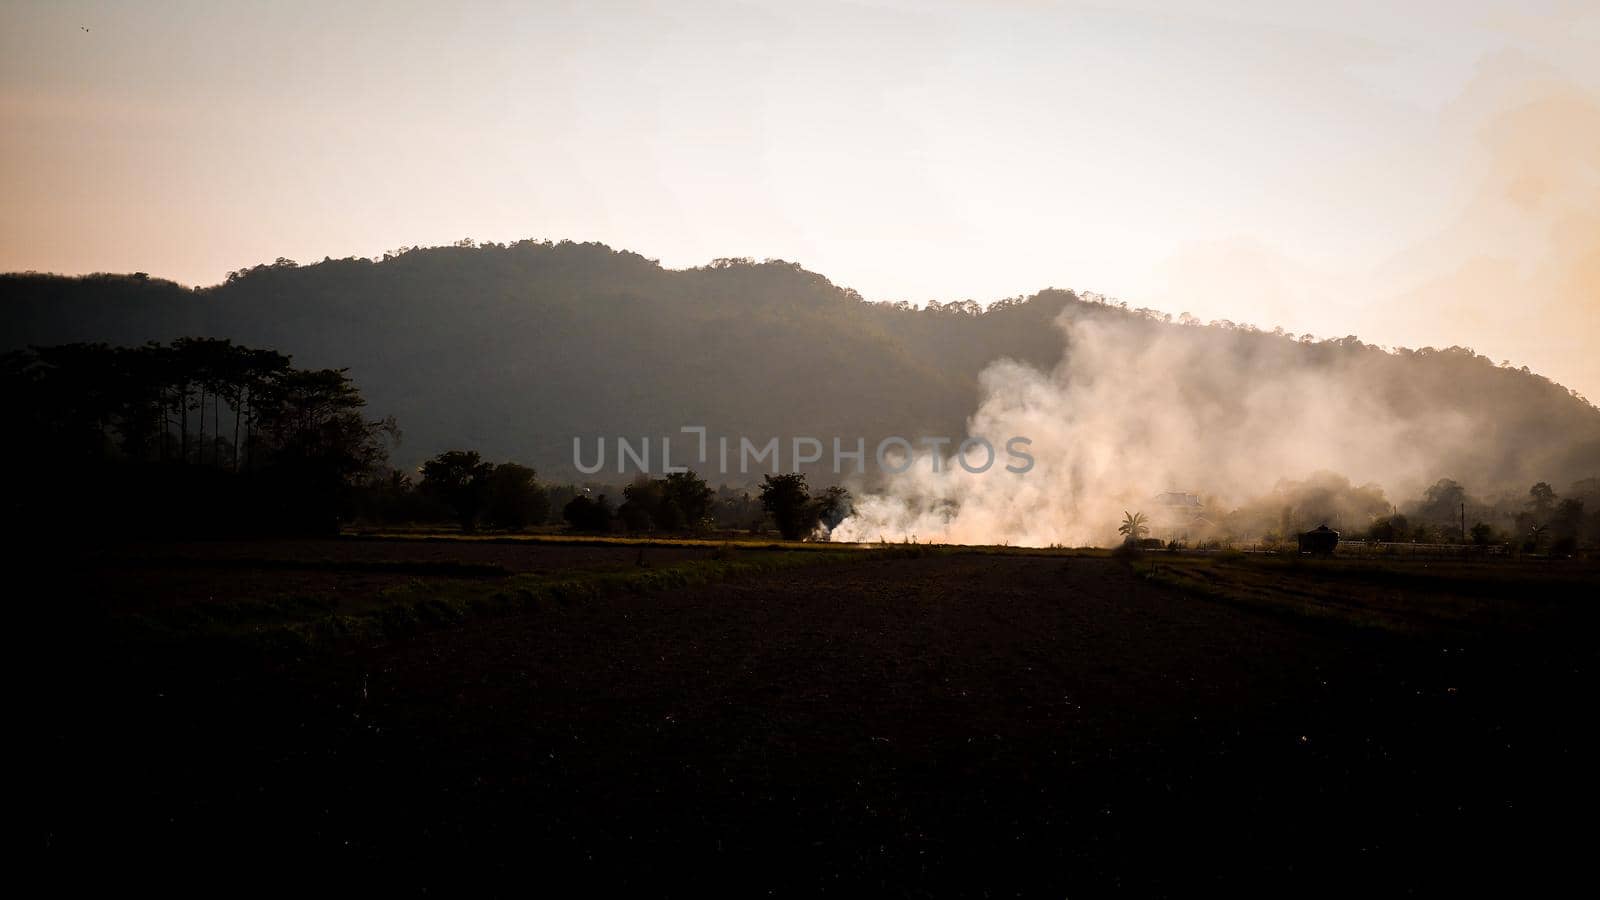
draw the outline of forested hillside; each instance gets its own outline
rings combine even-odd
[[[1003,356],[1049,370],[1068,347],[1055,322],[1062,312],[1127,319],[1151,331],[1216,345],[1215,366],[1235,367],[1254,354],[1309,367],[1361,366],[1386,386],[1372,401],[1399,416],[1414,408],[1449,409],[1495,425],[1466,446],[1440,447],[1441,471],[1522,488],[1537,478],[1563,482],[1591,476],[1600,454],[1600,411],[1557,384],[1460,349],[1386,352],[1354,340],[1317,341],[1217,324],[1179,323],[1057,290],[989,305],[958,303],[927,308],[871,302],[791,263],[724,260],[693,270],[669,270],[644,257],[596,244],[526,243],[417,249],[376,260],[342,259],[301,266],[286,260],[233,273],[222,285],[194,290],[139,274],[68,277],[32,274],[0,276],[4,349],[82,341],[129,345],[188,336],[220,337],[292,355],[295,366],[348,368],[375,417],[394,416],[405,437],[391,458],[405,466],[452,447],[472,447],[489,458],[527,461],[549,478],[571,477],[572,438],[673,435],[684,425],[706,425],[713,435],[857,437],[960,435],[980,400],[979,372]]]

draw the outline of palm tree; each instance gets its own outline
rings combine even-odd
[[[1147,519],[1143,513],[1130,513],[1125,510],[1125,517],[1118,529],[1118,533],[1126,536],[1126,543],[1136,543],[1150,532],[1146,524]]]

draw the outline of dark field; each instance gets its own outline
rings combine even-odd
[[[566,541],[464,540],[260,540],[118,545],[86,556],[66,574],[73,593],[112,612],[137,612],[159,607],[226,601],[265,601],[312,597],[330,600],[339,611],[370,609],[383,590],[417,581],[431,585],[447,580],[495,578],[514,574],[553,577],[566,573],[628,570],[637,567],[642,549],[646,565],[661,565],[706,556],[707,548],[664,545],[641,547],[632,544]]]
[[[1207,887],[1284,894],[1437,892],[1454,886],[1531,888],[1584,870],[1591,841],[1597,573],[1587,563],[1380,564],[952,551],[657,547],[627,545],[343,540],[147,546],[82,554],[60,562],[63,607],[44,616],[42,808],[27,826],[31,847],[63,868],[127,857],[182,880],[216,864],[272,880],[316,863],[411,893],[495,880],[509,893],[620,890],[629,895],[765,894],[1019,895],[1190,894]]]

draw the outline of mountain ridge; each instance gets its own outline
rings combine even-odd
[[[1055,322],[1060,315],[1126,318],[1153,334],[1179,334],[1242,362],[1265,357],[1315,367],[1336,359],[1393,372],[1395,409],[1426,402],[1457,406],[1496,425],[1483,451],[1442,459],[1440,468],[1510,485],[1539,467],[1556,470],[1539,478],[1589,477],[1600,458],[1600,411],[1578,394],[1528,370],[1500,366],[1464,348],[1382,349],[1350,337],[1318,341],[1226,323],[1180,324],[1158,314],[1055,288],[982,306],[970,301],[924,307],[871,301],[791,262],[724,259],[696,269],[667,269],[639,254],[594,243],[528,242],[412,249],[377,260],[351,258],[301,265],[285,260],[234,272],[221,284],[196,289],[141,275],[0,274],[4,349],[74,342],[132,344],[190,336],[222,337],[291,354],[300,366],[349,368],[375,415],[395,415],[407,437],[394,456],[404,466],[454,446],[480,449],[489,458],[525,460],[553,478],[572,478],[572,439],[676,435],[680,426],[707,425],[714,435],[864,437],[870,444],[889,435],[961,435],[981,396],[979,374],[1002,357],[1049,371],[1069,348]]]

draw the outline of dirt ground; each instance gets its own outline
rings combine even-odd
[[[271,560],[344,563],[402,561],[426,564],[456,562],[501,566],[513,572],[556,571],[631,565],[639,558],[641,547],[635,544],[567,541],[381,539],[344,538],[340,539],[220,540],[115,545],[98,555],[107,560],[140,563],[153,559]],[[652,544],[644,548],[647,562],[676,560],[706,553],[701,547]]]
[[[432,583],[459,578],[483,579],[505,574],[551,575],[630,569],[640,564],[659,565],[706,556],[712,550],[699,547],[586,544],[573,542],[347,539],[226,540],[119,544],[79,554],[59,577],[68,593],[109,613],[130,613],[152,608],[227,600],[258,601],[300,597],[325,598],[336,609],[365,606],[375,593],[416,580]]]
[[[1309,894],[1347,890],[1432,893],[1455,886],[1533,885],[1582,869],[1595,790],[1590,732],[1596,659],[1593,636],[1553,627],[1532,635],[1445,641],[1240,608],[1144,580],[1119,560],[1072,557],[936,555],[802,567],[759,578],[648,595],[622,594],[295,660],[205,651],[133,654],[68,647],[46,678],[42,781],[51,797],[33,830],[37,850],[63,865],[123,853],[183,866],[222,865],[266,875],[316,861],[412,893],[492,880],[518,893],[569,886],[650,895],[695,895],[726,888],[744,895],[1059,896],[1191,894],[1203,889]],[[444,557],[541,566],[497,546],[447,546]],[[248,546],[248,558],[279,555]]]

